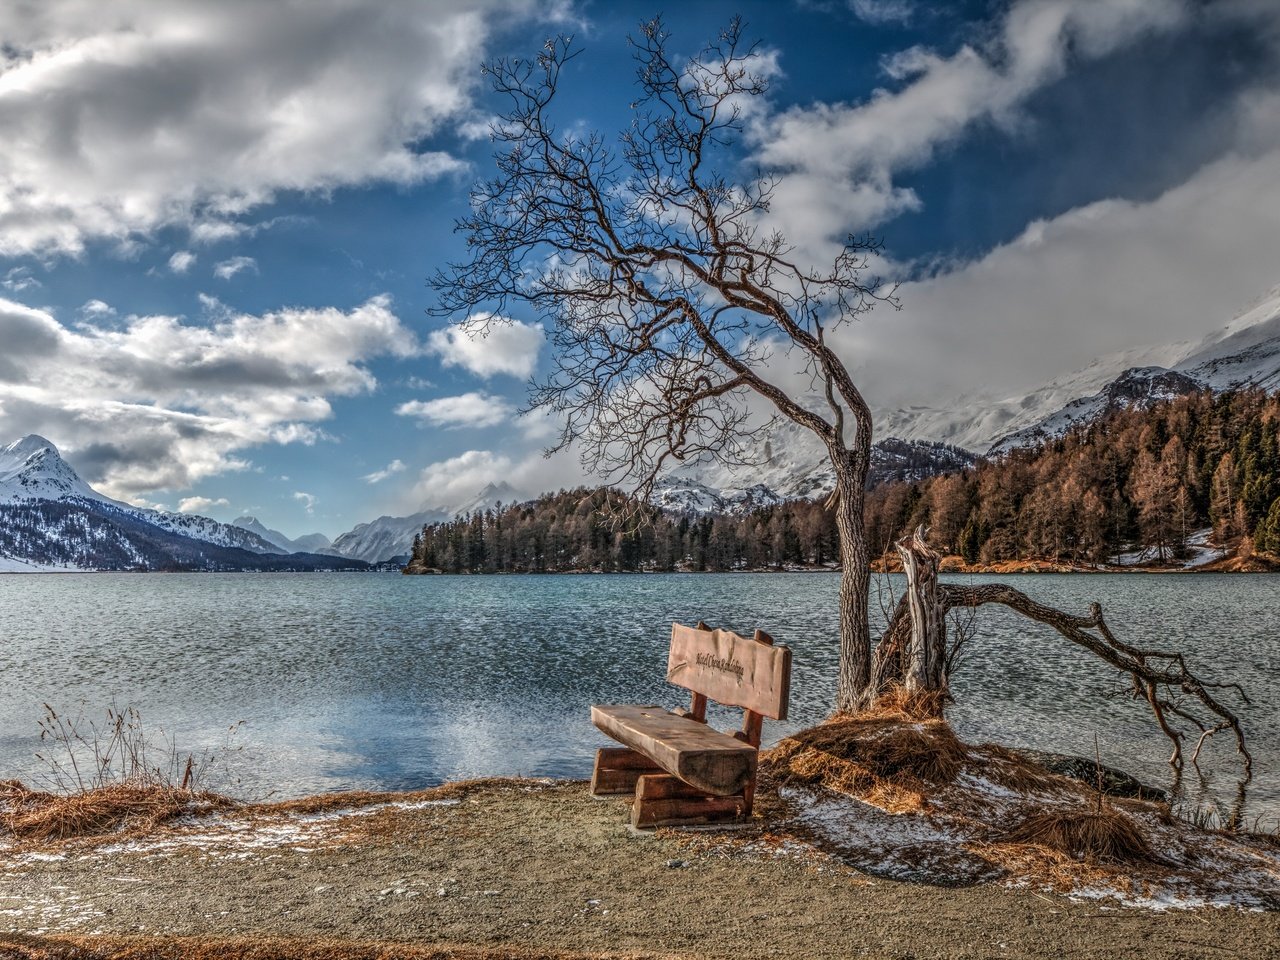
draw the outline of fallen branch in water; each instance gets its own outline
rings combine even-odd
[[[912,538],[898,543],[909,579],[907,590],[898,603],[875,656],[876,689],[882,692],[900,683],[913,695],[928,691],[947,691],[949,658],[939,659],[945,648],[946,614],[954,609],[973,608],[992,603],[1003,605],[1033,620],[1052,627],[1065,638],[1093,653],[1129,677],[1134,697],[1148,702],[1158,725],[1174,746],[1169,762],[1177,769],[1182,769],[1184,732],[1175,725],[1179,719],[1200,731],[1189,759],[1194,767],[1207,740],[1219,731],[1232,730],[1248,777],[1252,774],[1252,761],[1238,717],[1217,698],[1220,691],[1231,691],[1247,704],[1249,699],[1239,683],[1218,683],[1202,679],[1189,668],[1181,652],[1137,648],[1118,639],[1108,625],[1098,603],[1091,604],[1088,616],[1073,615],[1036,601],[1011,586],[993,583],[973,585],[941,584],[936,581],[937,555],[924,543],[924,531],[918,528]]]

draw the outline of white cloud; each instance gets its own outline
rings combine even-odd
[[[90,299],[83,304],[79,309],[80,314],[87,319],[101,319],[115,316],[117,312],[112,306],[99,299]]]
[[[159,489],[185,490],[204,477],[249,467],[241,452],[265,444],[312,443],[324,436],[318,425],[334,414],[328,398],[369,393],[377,383],[366,362],[380,356],[412,356],[420,351],[416,340],[392,312],[389,298],[382,296],[350,310],[291,308],[255,316],[225,309],[199,325],[168,316],[129,317],[111,329],[65,327],[47,312],[0,299],[0,436],[37,431],[65,449],[86,478],[107,493],[125,500]]]
[[[479,392],[469,392],[458,396],[444,397],[426,401],[409,401],[398,406],[395,411],[398,415],[418,418],[433,425],[452,428],[466,427],[475,428],[496,426],[508,420],[514,409],[501,398]]]
[[[1104,200],[1028,226],[1020,237],[971,262],[900,288],[902,311],[876,311],[836,334],[836,342],[874,404],[881,406],[945,401],[980,386],[987,395],[1012,395],[1080,367],[1109,352],[1203,338],[1280,281],[1275,239],[1280,236],[1280,145],[1252,157],[1231,153],[1149,203]]]
[[[431,333],[428,339],[428,349],[439,356],[445,366],[460,366],[481,377],[488,378],[496,374],[506,374],[527,379],[532,375],[544,337],[542,324],[529,324],[481,313],[467,323],[460,323]]]
[[[980,47],[966,45],[948,57],[917,46],[885,61],[887,76],[904,84],[894,91],[880,90],[863,102],[796,107],[760,120],[752,128],[757,156],[765,167],[786,175],[775,191],[772,220],[794,242],[812,255],[829,240],[872,227],[921,205],[916,193],[895,183],[895,174],[923,166],[943,147],[982,122],[1006,127],[1018,123],[1018,111],[1029,96],[1065,74],[1071,56],[1097,58],[1155,31],[1170,30],[1188,21],[1187,5],[1181,0],[1019,0],[1008,9],[991,42]]]
[[[50,0],[38,4],[0,4],[0,33],[5,43],[0,75],[0,255],[78,253],[94,238],[119,243],[177,224],[202,241],[238,234],[251,211],[285,191],[325,192],[343,186],[377,183],[414,184],[464,169],[461,160],[424,142],[470,119],[491,18],[556,15],[528,0],[500,0],[462,5],[445,0],[370,5],[359,0],[298,4],[239,4],[210,0],[112,0]]]
[[[600,482],[600,478],[586,473],[575,454],[562,452],[548,458],[537,448],[501,451],[469,450],[457,456],[431,464],[421,471],[410,488],[402,492],[390,507],[400,513],[410,513],[426,508],[447,507],[468,501],[488,484],[502,482],[509,484],[519,496],[532,496],[542,492]]]
[[[301,491],[296,491],[292,494],[292,498],[302,504],[305,511],[308,515],[314,514],[314,508],[318,501],[318,497],[312,494]]]
[[[386,467],[361,477],[367,484],[377,484],[399,473],[403,472],[406,468],[405,464],[399,459],[393,459]]]
[[[33,276],[29,267],[19,266],[8,270],[0,284],[7,289],[16,293],[32,289],[37,289],[42,286],[41,282]]]
[[[214,276],[220,279],[229,280],[239,273],[248,270],[254,273],[258,272],[257,264],[254,258],[246,256],[236,256],[215,264],[213,271]]]
[[[202,496],[193,496],[181,500],[178,505],[178,513],[201,513],[215,507],[229,507],[231,503],[225,498],[212,499]]]
[[[186,250],[181,250],[174,253],[168,260],[168,266],[171,272],[178,274],[183,274],[187,273],[197,260],[197,255],[190,251]]]
[[[878,24],[897,22],[904,23],[909,22],[916,10],[916,0],[848,0],[849,9],[859,18],[869,23]]]
[[[510,457],[489,451],[471,450],[452,458],[432,464],[422,470],[406,502],[430,506],[443,506],[461,502],[472,497],[488,483],[510,476],[513,464]]]

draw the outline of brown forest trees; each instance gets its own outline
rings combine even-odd
[[[765,226],[775,182],[767,176],[743,180],[729,177],[746,104],[765,93],[765,79],[736,19],[713,45],[685,62],[673,58],[660,20],[644,24],[633,44],[640,88],[632,125],[613,143],[596,133],[579,134],[557,128],[551,109],[567,65],[576,54],[569,39],[552,40],[533,60],[499,60],[488,68],[494,90],[507,107],[492,129],[498,173],[472,189],[472,213],[460,222],[470,255],[433,278],[442,314],[482,330],[515,307],[530,309],[547,321],[555,351],[554,370],[533,391],[531,407],[555,413],[563,427],[557,449],[574,445],[584,463],[644,496],[661,473],[680,463],[715,458],[731,463],[751,461],[749,396],[763,397],[774,412],[816,434],[829,455],[836,477],[834,506],[844,570],[839,592],[840,666],[837,709],[855,708],[870,688],[869,560],[862,515],[873,428],[869,407],[827,338],[830,330],[893,296],[866,274],[875,243],[850,237],[831,262],[819,268],[797,260],[785,239]],[[819,409],[800,403],[782,386],[779,353],[798,362],[825,398]]]

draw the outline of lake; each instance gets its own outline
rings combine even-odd
[[[37,759],[42,704],[101,719],[109,705],[138,707],[147,729],[163,728],[183,753],[210,749],[222,756],[214,783],[251,798],[354,788],[401,789],[484,775],[589,777],[594,749],[607,743],[588,721],[592,702],[653,702],[676,707],[686,695],[663,681],[670,622],[704,620],[748,634],[761,626],[795,651],[790,721],[765,724],[766,741],[820,720],[832,704],[836,669],[836,577],[834,573],[431,577],[366,574],[0,575],[0,777],[38,781],[47,767]],[[1096,598],[1120,638],[1136,645],[1181,648],[1204,677],[1241,680],[1255,703],[1240,710],[1255,758],[1255,777],[1246,790],[1245,815],[1275,825],[1280,813],[1280,579],[1271,575],[1130,575],[1014,576],[1007,581],[1042,602],[1083,613]],[[1096,734],[1103,760],[1159,785],[1169,786],[1168,747],[1143,704],[1132,701],[1114,672],[1049,629],[987,607],[952,687],[957,699],[949,715],[963,737],[1092,756]],[[1230,805],[1236,797],[1240,767],[1228,735],[1206,747],[1200,778],[1189,770],[1180,789],[1190,803]]]

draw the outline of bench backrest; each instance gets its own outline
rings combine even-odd
[[[690,627],[675,623],[672,628],[667,675],[668,681],[724,705],[741,707],[750,712],[777,720],[786,720],[791,669],[791,651],[787,646],[773,644],[770,638],[758,632],[759,639],[747,639],[728,630]]]

